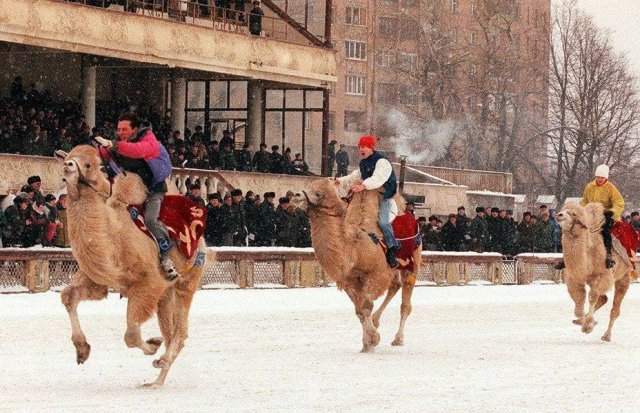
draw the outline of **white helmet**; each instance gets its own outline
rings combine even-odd
[[[595,176],[597,177],[601,177],[607,179],[608,179],[609,175],[609,168],[607,165],[603,164],[602,164],[598,166],[595,171]]]

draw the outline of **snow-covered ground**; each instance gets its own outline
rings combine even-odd
[[[90,360],[77,367],[67,317],[56,293],[0,295],[0,411],[49,412],[190,412],[194,411],[243,412],[561,412],[637,412],[640,380],[640,285],[632,285],[610,344],[599,341],[608,317],[609,304],[597,317],[600,322],[593,334],[585,336],[571,322],[572,305],[563,285],[532,285],[528,286],[423,287],[415,289],[413,313],[407,325],[405,348],[390,347],[399,317],[399,301],[395,301],[381,321],[382,343],[374,354],[360,354],[360,328],[346,295],[334,289],[215,290],[198,292],[193,305],[190,338],[162,390],[141,389],[137,386],[156,377],[149,358],[123,344],[125,301],[112,294],[103,302],[82,303],[79,314],[92,349]],[[155,319],[146,325],[145,336],[157,335]]]

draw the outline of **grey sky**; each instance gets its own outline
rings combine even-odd
[[[637,76],[640,77],[640,0],[578,0],[578,6],[592,16],[600,27],[611,30],[615,46],[618,51],[625,52],[634,69]]]

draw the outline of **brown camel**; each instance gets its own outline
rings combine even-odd
[[[582,326],[582,331],[586,334],[591,333],[596,323],[594,319],[594,313],[608,301],[606,294],[615,283],[615,290],[608,328],[602,337],[602,341],[610,341],[613,326],[620,313],[621,303],[630,285],[633,267],[622,247],[614,248],[613,257],[616,263],[613,268],[607,269],[605,265],[606,252],[600,232],[604,221],[603,206],[599,203],[592,203],[584,207],[574,203],[568,203],[557,216],[558,221],[562,229],[562,239],[563,255],[565,263],[565,280],[569,293],[575,304],[575,314],[577,318],[574,323]],[[586,294],[586,285],[590,286],[589,293],[589,310],[585,316],[584,309]]]
[[[157,379],[146,386],[162,386],[171,366],[181,350],[188,335],[188,317],[193,295],[199,285],[204,265],[195,265],[197,254],[189,260],[174,250],[171,257],[181,277],[174,285],[167,282],[160,267],[156,243],[135,226],[126,207],[126,203],[139,204],[144,200],[146,188],[136,174],[119,175],[111,189],[110,183],[101,170],[101,162],[97,150],[91,146],[83,145],[74,148],[68,155],[60,151],[56,155],[64,158],[64,174],[69,200],[68,221],[72,252],[79,265],[70,285],[63,290],[61,298],[69,314],[72,330],[72,342],[76,348],[78,365],[88,360],[91,349],[80,326],[77,310],[79,302],[85,300],[100,300],[107,296],[108,288],[116,289],[128,298],[127,313],[127,327],[124,339],[127,346],[140,348],[146,355],[154,355],[164,340],[166,351],[162,356],[153,362],[153,366],[161,369]],[[151,317],[156,312],[162,336],[144,341],[141,336],[140,326]],[[204,246],[201,240],[199,248]]]
[[[398,290],[402,287],[401,319],[399,328],[392,345],[403,346],[405,323],[411,311],[411,297],[421,259],[419,246],[414,251],[414,272],[392,270],[388,265],[381,247],[372,241],[369,233],[375,233],[379,240],[383,238],[377,223],[378,210],[381,194],[375,191],[367,191],[355,193],[349,205],[338,196],[336,181],[329,179],[313,181],[308,191],[304,191],[304,199],[299,199],[301,208],[306,209],[310,218],[312,238],[316,256],[324,270],[336,283],[339,289],[344,290],[352,301],[363,329],[363,345],[362,352],[371,352],[379,342],[380,337],[377,329],[381,315]],[[374,300],[381,296],[387,290],[387,295],[379,309],[374,314],[373,309]],[[399,210],[403,210],[404,202],[398,197],[401,202]]]

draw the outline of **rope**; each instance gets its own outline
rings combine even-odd
[[[420,234],[420,232],[419,232],[415,235],[410,237],[404,238],[396,238],[396,241],[404,241],[413,239],[417,238]]]

